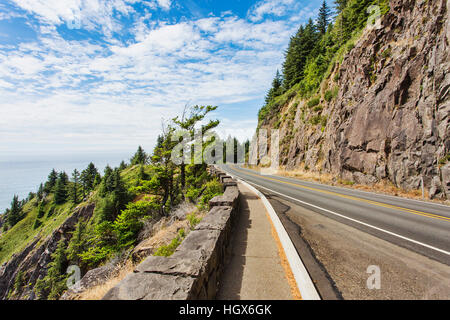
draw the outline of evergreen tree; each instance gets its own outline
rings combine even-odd
[[[125,161],[122,161],[119,166],[119,170],[123,171],[124,170],[127,168],[127,163],[126,165]]]
[[[100,195],[102,196],[106,196],[106,194],[113,191],[114,187],[113,172],[112,168],[108,165],[107,165],[104,171],[104,175],[101,184]]]
[[[94,180],[94,188],[101,184],[102,179],[100,174],[98,173],[97,173]]]
[[[51,300],[57,300],[63,293],[67,288],[66,282],[68,277],[66,274],[67,262],[65,249],[66,245],[65,244],[64,239],[61,239],[58,244],[57,248],[51,256],[53,261],[49,263],[49,267],[47,275],[43,279],[39,279],[36,284],[36,294],[38,299],[42,300],[46,299]]]
[[[181,129],[187,131],[191,138],[194,138],[195,134],[195,126],[200,122],[210,113],[214,111],[219,107],[216,106],[200,106],[196,105],[189,109],[189,115],[186,115],[187,111],[188,111],[186,107],[181,118],[177,117],[172,120]],[[180,166],[180,177],[181,189],[184,190],[186,185],[186,165],[191,164],[183,162]],[[206,125],[202,126],[202,135],[209,131],[213,129],[219,125],[219,120],[210,120]],[[160,136],[158,139],[157,148],[156,146],[155,150],[164,150],[167,146],[172,145],[165,140],[168,137]],[[191,156],[193,153],[191,151]],[[191,159],[192,162],[192,156]]]
[[[269,91],[266,97],[266,101],[265,99],[266,104],[268,104],[276,97],[282,94],[283,92],[282,86],[283,82],[283,79],[278,69],[275,77],[272,83],[272,87]]]
[[[80,197],[79,190],[79,184],[80,174],[78,170],[76,169],[75,168],[72,174],[72,181],[71,194],[71,198],[74,204],[78,204],[79,202],[79,195]]]
[[[69,181],[69,177],[68,176],[65,172],[60,172],[62,173],[59,173],[58,177],[65,186],[67,186]]]
[[[295,36],[291,38],[288,49],[286,53],[286,59],[283,65],[283,76],[284,80],[283,85],[286,91],[303,79],[305,66],[306,66],[307,60],[317,43],[318,37],[314,23],[311,18],[305,27],[301,26]]]
[[[12,228],[14,226],[22,219],[22,206],[20,201],[19,200],[17,195],[15,195],[11,203],[11,207],[8,213],[7,218],[8,225]]]
[[[49,175],[48,178],[47,183],[46,181],[44,190],[47,194],[48,193],[52,192],[54,187],[55,187],[57,179],[58,179],[58,173],[57,173],[54,168]]]
[[[148,180],[149,176],[148,175],[145,171],[145,169],[144,165],[140,165],[139,171],[138,178],[140,181],[144,180]]]
[[[163,144],[164,140],[164,136],[162,135],[158,135],[156,146],[156,148],[161,148]]]
[[[54,203],[57,205],[59,205],[64,204],[67,200],[67,187],[65,183],[65,178],[62,174],[59,179],[57,181],[55,187]]]
[[[97,169],[93,163],[90,163],[86,169],[82,171],[80,178],[81,182],[82,182],[83,190],[84,194],[86,194],[93,190],[96,176],[99,174]]]
[[[131,160],[131,165],[144,164],[146,164],[147,160],[147,155],[141,146],[139,146],[137,151]]]
[[[317,30],[323,35],[326,33],[328,26],[330,22],[331,12],[328,6],[326,1],[324,0],[322,5],[319,10],[319,15],[317,21]]]
[[[38,206],[38,212],[37,219],[41,219],[45,214],[45,204],[42,202],[40,202]]]
[[[338,14],[342,12],[346,6],[348,1],[349,0],[334,0],[335,4],[336,10]]]
[[[24,275],[23,271],[19,271],[16,276],[14,283],[14,291],[17,293],[19,293],[21,290],[24,284]]]
[[[102,203],[102,210],[100,210],[104,212],[100,214],[103,220],[113,221],[124,208],[129,199],[128,198],[128,192],[121,178],[120,174],[120,170],[117,168],[113,170],[108,165],[105,169],[104,176],[101,185],[100,192],[100,196],[104,198],[104,200]]]
[[[78,222],[74,231],[70,242],[67,249],[67,257],[70,262],[80,266],[81,260],[79,255],[88,249],[87,228],[87,222],[82,219]]]
[[[43,199],[44,193],[44,185],[41,183],[37,192],[37,196],[39,202],[40,201]]]

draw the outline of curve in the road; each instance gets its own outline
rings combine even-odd
[[[306,182],[278,176],[262,176],[253,171],[232,166],[224,166],[227,171],[256,186],[301,204],[307,206],[315,211],[338,219],[345,223],[354,225],[380,237],[384,239],[410,249],[447,264],[450,262],[450,207],[446,206],[400,198],[369,193],[359,193],[350,189],[346,189]]]

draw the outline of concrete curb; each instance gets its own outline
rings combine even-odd
[[[289,264],[295,279],[303,300],[321,300],[321,299],[316,289],[310,276],[296,250],[288,234],[272,206],[266,197],[254,187],[246,182],[228,173],[232,177],[247,187],[259,197],[261,198],[268,212],[279,238],[286,255]]]

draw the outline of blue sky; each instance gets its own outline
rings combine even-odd
[[[213,116],[222,120],[220,133],[237,135],[241,139],[251,136],[256,126],[257,115],[276,70],[280,68],[289,38],[302,23],[315,16],[322,1],[284,0],[247,1],[243,0],[183,0],[3,0],[0,4],[0,159],[9,159],[25,155],[114,151],[133,151],[139,144],[148,149],[152,147],[161,128],[161,119],[169,119],[180,113],[185,105],[204,104],[218,105],[219,109]]]

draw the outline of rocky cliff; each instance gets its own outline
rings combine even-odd
[[[281,152],[281,163],[290,169],[303,167],[318,172],[327,172],[349,181],[364,184],[370,184],[383,180],[389,180],[397,186],[408,190],[421,188],[422,177],[431,197],[450,198],[450,165],[448,161],[450,146],[449,118],[450,112],[450,51],[449,0],[390,0],[390,12],[382,18],[382,28],[365,31],[354,47],[345,56],[341,63],[336,63],[330,76],[323,81],[315,104],[296,96],[290,99],[279,111],[280,117],[265,120],[259,127],[269,129],[280,126]]]
[[[0,300],[7,299],[9,294],[13,292],[16,279],[21,272],[23,287],[20,288],[19,292],[15,292],[14,299],[31,300],[35,299],[34,287],[38,279],[42,279],[47,273],[48,265],[51,261],[51,256],[55,251],[61,239],[69,241],[77,223],[81,219],[89,219],[92,215],[95,208],[95,204],[91,204],[77,208],[71,216],[57,229],[46,239],[42,239],[38,236],[21,252],[15,255],[6,263],[0,267]]]

